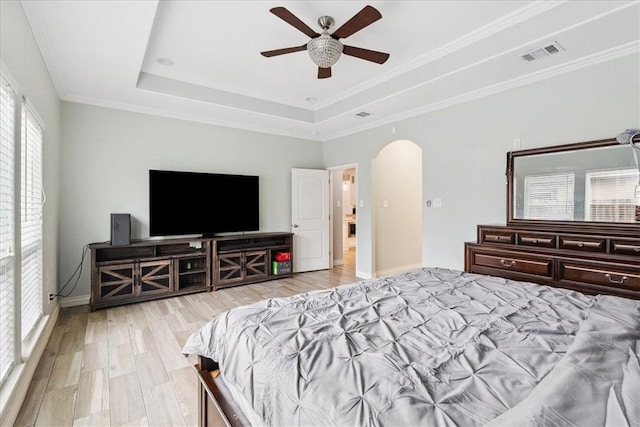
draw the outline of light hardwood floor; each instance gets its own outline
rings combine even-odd
[[[291,278],[148,302],[117,307],[90,312],[87,306],[63,308],[16,421],[16,426],[102,426],[106,425],[197,426],[197,381],[193,366],[196,361],[195,356],[184,357],[180,352],[189,335],[216,314],[233,307],[272,297],[281,297],[355,282],[355,250],[345,251],[345,264],[334,269],[298,274]]]

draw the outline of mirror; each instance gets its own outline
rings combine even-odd
[[[555,222],[591,222],[601,224],[640,224],[640,194],[640,182],[637,162],[640,150],[635,149],[629,144],[620,144],[614,139],[510,152],[507,159],[508,197],[508,219],[510,223],[550,221]]]

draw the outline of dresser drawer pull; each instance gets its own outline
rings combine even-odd
[[[627,244],[616,242],[612,242],[612,251],[613,253],[634,254],[640,254],[640,245]]]
[[[618,284],[623,284],[629,278],[626,276],[622,276],[620,280],[616,280],[613,278],[612,278],[611,274],[607,273],[606,272],[605,276],[611,283]]]
[[[500,262],[502,265],[509,268],[514,266],[517,263],[513,260],[510,260],[508,261],[504,259],[501,259]]]
[[[484,239],[488,241],[501,242],[505,242],[510,243],[512,237],[508,235],[491,235],[487,234]]]
[[[584,247],[584,243],[582,242],[578,242],[577,246],[581,248]]]

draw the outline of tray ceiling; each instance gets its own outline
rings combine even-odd
[[[314,140],[325,141],[571,71],[640,52],[640,2],[636,1],[304,1],[57,1],[21,1],[59,95],[64,100]],[[308,37],[269,12],[270,8],[283,5],[314,30],[321,32],[316,22],[321,15],[332,15],[338,27],[369,3],[381,12],[383,18],[342,41],[350,45],[391,53],[388,61],[381,65],[343,55],[334,67],[331,79],[316,79],[317,68],[304,51],[266,59],[259,52],[304,44]],[[521,55],[557,42],[560,52],[527,62]]]

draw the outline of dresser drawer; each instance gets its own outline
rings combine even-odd
[[[515,240],[516,234],[514,231],[495,229],[481,229],[479,239],[480,237],[480,243],[492,243],[515,244]]]
[[[640,240],[632,239],[610,239],[610,251],[612,254],[627,255],[632,255],[640,257]]]
[[[621,288],[640,291],[640,266],[636,267],[631,265],[628,266],[620,264],[598,264],[593,262],[589,263],[571,260],[567,260],[559,259],[558,280],[563,281],[578,282],[608,287],[609,288]]]
[[[559,235],[559,249],[583,251],[588,252],[606,252],[606,238],[602,237],[579,236],[565,235]]]
[[[549,258],[531,256],[522,254],[512,253],[507,253],[473,252],[473,263],[477,266],[486,267],[508,271],[523,273],[551,278],[553,275],[553,260]]]
[[[517,244],[521,246],[539,247],[546,248],[556,248],[557,237],[555,234],[535,233],[527,233],[519,232],[517,236]]]

